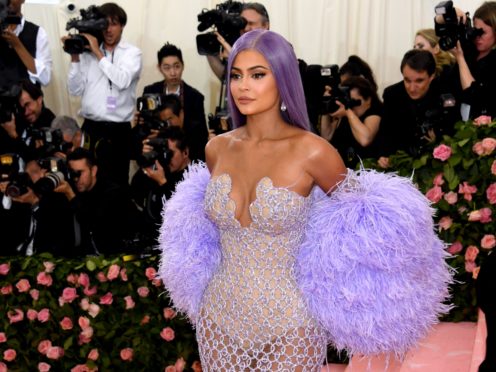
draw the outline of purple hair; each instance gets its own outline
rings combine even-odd
[[[239,111],[233,99],[230,91],[231,69],[234,61],[238,54],[242,51],[251,49],[261,53],[268,62],[276,81],[281,101],[287,106],[287,111],[281,111],[281,115],[286,122],[306,130],[310,129],[309,121],[303,88],[300,75],[297,58],[290,43],[280,35],[272,31],[257,29],[244,34],[235,43],[229,56],[227,71],[227,93],[229,109],[233,122],[233,127],[236,128],[246,124],[246,116]]]

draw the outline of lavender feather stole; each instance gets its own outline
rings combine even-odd
[[[204,164],[198,164],[189,167],[184,176],[184,180],[177,185],[175,193],[165,204],[162,214],[163,220],[160,230],[160,248],[162,252],[158,273],[164,284],[177,310],[186,314],[194,325],[198,315],[202,296],[209,282],[219,265],[221,258],[221,254],[218,229],[205,213],[204,206],[204,199],[206,188],[210,179],[210,173]]]
[[[445,258],[444,246],[435,233],[432,219],[433,211],[428,201],[407,178],[370,171],[350,172],[346,179],[330,197],[317,188],[313,191],[311,208],[304,240],[297,255],[296,278],[311,313],[329,333],[330,341],[339,349],[344,349],[350,354],[370,355],[393,352],[400,357],[420,340],[437,320],[438,315],[447,312],[450,307],[442,303],[448,296],[447,286],[451,281],[451,274]],[[177,309],[187,315],[194,324],[197,318],[203,293],[221,261],[221,254],[218,229],[205,213],[204,206],[205,191],[210,179],[209,171],[203,164],[190,166],[174,195],[165,203],[160,238],[162,252],[159,273]]]
[[[380,353],[393,353],[400,358],[424,336],[433,324],[437,323],[438,315],[449,311],[450,306],[442,303],[448,298],[448,285],[452,279],[451,271],[445,261],[446,255],[443,242],[436,235],[433,224],[433,211],[428,200],[415,187],[409,179],[395,175],[363,170],[357,173],[350,171],[345,181],[328,197],[318,189],[314,191],[314,203],[310,213],[305,240],[300,249],[297,261],[297,279],[311,312],[330,334],[330,340],[340,350],[344,349],[350,354],[374,355]]]

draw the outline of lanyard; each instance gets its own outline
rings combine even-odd
[[[114,50],[112,50],[111,55],[111,62],[113,65],[114,57]],[[109,78],[108,80],[109,84],[110,92],[112,92],[112,82]],[[107,57],[107,52],[104,47],[103,50],[103,52],[105,57]]]

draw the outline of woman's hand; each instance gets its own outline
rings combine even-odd
[[[156,182],[161,186],[165,184],[167,181],[163,167],[161,166],[159,161],[155,159],[155,165],[152,167],[148,167],[144,169],[143,168],[143,173]]]

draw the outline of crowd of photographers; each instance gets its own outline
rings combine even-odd
[[[227,1],[198,15],[199,31],[216,30],[197,35],[197,51],[206,57],[213,72],[223,83],[216,112],[205,118],[204,95],[181,79],[185,64],[180,48],[167,42],[157,53],[157,66],[164,79],[145,87],[140,97],[136,97],[136,88],[142,68],[141,50],[121,39],[128,18],[125,11],[114,2],[81,10],[81,16],[68,22],[67,29],[76,29],[78,33],[62,37],[63,48],[72,57],[67,82],[69,94],[81,97],[81,127],[73,118],[56,115],[44,105],[42,87],[49,83],[52,67],[46,31],[24,19],[21,10],[24,0],[0,0],[0,177],[0,225],[2,229],[2,255],[27,254],[47,252],[70,257],[92,254],[145,253],[155,245],[163,202],[172,194],[184,171],[192,161],[204,160],[204,148],[209,137],[230,129],[225,102],[225,61],[235,40],[243,33],[253,29],[270,27],[269,15],[262,4]],[[309,65],[299,60],[308,109],[314,131],[330,141],[339,151],[348,167],[353,168],[364,158],[377,158],[379,166],[389,167],[389,156],[400,149],[414,156],[437,143],[443,134],[451,134],[456,120],[496,114],[495,101],[492,92],[495,88],[496,2],[486,2],[475,11],[473,27],[469,16],[453,6],[452,1],[443,1],[436,8],[435,30],[420,30],[415,37],[414,49],[406,51],[400,66],[403,80],[385,89],[381,101],[373,72],[367,63],[357,56],[352,56],[342,65]],[[140,169],[130,177],[130,161],[135,161]]]

